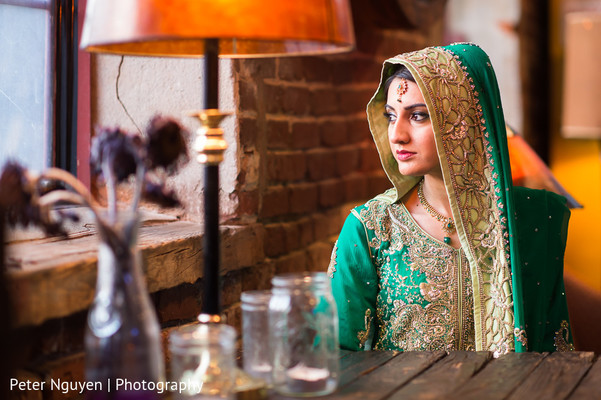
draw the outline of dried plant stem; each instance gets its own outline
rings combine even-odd
[[[102,165],[102,169],[103,175],[106,180],[107,193],[108,201],[108,213],[109,223],[113,225],[116,221],[117,209],[117,201],[116,186],[114,177],[111,170],[112,157],[108,157],[103,159]]]
[[[141,196],[145,180],[146,169],[143,165],[139,165],[136,171],[135,189],[134,196],[131,206],[131,211],[137,212],[137,211]]]
[[[56,168],[47,168],[39,178],[44,178],[61,181],[69,185],[82,199],[75,204],[81,204],[89,206],[89,207],[98,209],[99,206],[92,196],[89,190],[74,176],[70,173],[64,170]],[[42,197],[49,196],[46,195]],[[55,192],[51,192],[50,194]]]

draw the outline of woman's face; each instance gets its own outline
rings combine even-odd
[[[432,125],[424,99],[416,83],[405,79],[395,78],[389,87],[385,114],[389,120],[388,131],[388,137],[391,150],[397,162],[400,173],[409,176],[421,176],[429,174],[441,175],[440,165],[435,143]]]

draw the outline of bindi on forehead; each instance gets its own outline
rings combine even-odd
[[[402,78],[401,77],[399,84],[397,88],[397,101],[402,104],[402,99],[403,95],[407,93],[408,89],[408,84],[406,79]]]

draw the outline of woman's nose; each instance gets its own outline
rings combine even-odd
[[[402,120],[398,119],[391,127],[390,140],[395,143],[407,143],[410,137],[407,124],[404,124]]]

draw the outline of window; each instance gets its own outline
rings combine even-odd
[[[58,166],[76,174],[77,162],[77,39],[77,0],[0,0],[0,52],[3,56],[0,62],[0,145],[0,164],[9,158],[15,159],[33,170],[40,170],[49,166]]]

